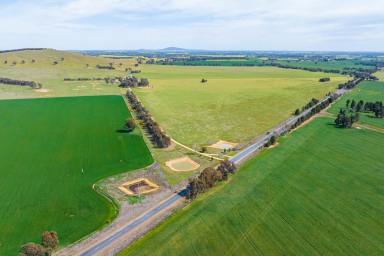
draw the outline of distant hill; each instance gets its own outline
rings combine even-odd
[[[4,50],[0,51],[0,53],[14,52],[25,51],[36,51],[45,50],[48,48],[20,48],[22,49],[18,49]]]
[[[172,51],[190,51],[190,50],[182,48],[176,47],[169,47],[165,48],[159,50],[161,51],[169,51],[167,52]]]

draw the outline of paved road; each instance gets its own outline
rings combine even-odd
[[[95,255],[112,244],[114,242],[132,230],[139,226],[164,209],[171,205],[178,200],[184,197],[186,192],[184,190],[181,192],[173,195],[169,198],[150,210],[143,214],[138,217],[131,222],[124,226],[120,229],[107,238],[99,242],[84,252],[79,255],[83,256],[91,256]]]
[[[173,195],[169,198],[145,213],[141,215],[132,221],[128,223],[120,229],[105,239],[100,241],[96,244],[91,247],[84,252],[79,255],[83,256],[91,256],[96,255],[109,247],[113,243],[123,236],[141,225],[142,225],[152,217],[159,213],[164,209],[170,206],[178,200],[185,196],[186,192],[186,188],[182,192]],[[285,132],[289,130],[290,126],[294,124],[299,118],[304,116],[310,112],[313,108],[325,101],[328,100],[329,96],[323,100],[313,107],[307,110],[303,111],[300,115],[291,117],[282,123],[270,130],[265,134],[256,139],[255,142],[231,158],[230,159],[233,163],[238,164],[249,157],[253,155],[257,150],[261,149],[268,140],[274,135],[280,135]],[[343,90],[338,90],[336,93],[340,95],[344,94],[347,91]]]
[[[314,106],[304,111],[297,116],[293,116],[289,118],[275,127],[271,129],[265,134],[257,138],[254,143],[244,149],[229,159],[229,160],[235,164],[239,164],[244,160],[251,156],[257,151],[264,147],[265,143],[269,141],[272,136],[279,136],[284,133],[288,131],[293,124],[297,122],[298,119],[306,115],[314,108],[324,102],[328,100],[330,96],[324,99]],[[339,89],[334,93],[340,96],[348,91],[344,89]]]

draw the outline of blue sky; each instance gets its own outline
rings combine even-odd
[[[369,1],[365,0],[57,0],[34,0],[22,1],[0,0],[1,21],[0,26],[0,49],[8,49],[28,47],[45,47],[61,49],[134,49],[149,48],[154,49],[172,46],[197,49],[237,50],[305,50],[384,51],[384,0]]]

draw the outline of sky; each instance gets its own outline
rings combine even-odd
[[[67,50],[88,50],[105,49],[116,50],[139,49],[158,49],[173,46],[192,49],[229,50],[267,50],[320,51],[384,51],[384,0],[208,0],[41,0],[0,0],[0,50],[33,47],[43,47]]]

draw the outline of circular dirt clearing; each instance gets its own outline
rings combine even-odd
[[[171,170],[179,172],[184,172],[193,171],[199,168],[201,166],[188,157],[182,157],[180,158],[175,159],[165,162],[166,166],[170,168]]]

